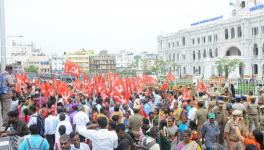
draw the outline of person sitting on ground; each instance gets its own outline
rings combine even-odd
[[[18,112],[16,111],[11,111],[7,113],[8,117],[9,120],[7,125],[4,131],[2,133],[1,131],[1,136],[13,136],[17,135],[22,137],[23,136],[27,135],[29,132],[29,130],[27,126],[23,121],[19,119],[18,114]],[[7,131],[9,127],[10,127],[12,126],[14,131]]]
[[[49,145],[48,141],[44,138],[42,138],[39,134],[39,130],[40,130],[37,124],[33,124],[29,127],[31,135],[23,140],[23,141],[19,146],[19,150],[38,149],[41,150],[49,150]]]

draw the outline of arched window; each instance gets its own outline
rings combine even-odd
[[[201,67],[199,65],[198,70],[199,76],[201,73]]]
[[[258,66],[259,65],[255,64],[253,66],[253,74],[258,74]]]
[[[175,53],[173,53],[173,61],[175,61]]]
[[[258,54],[258,45],[255,43],[253,47],[253,53],[256,57]]]
[[[171,53],[169,53],[169,62],[171,59]]]
[[[193,60],[195,60],[195,51],[193,51]]]
[[[203,58],[206,58],[206,50],[204,50],[203,53]]]
[[[177,61],[179,61],[179,53],[177,53]]]
[[[209,53],[209,57],[212,58],[213,58],[212,48],[211,50],[210,48]]]
[[[218,48],[216,48],[215,51],[215,57],[218,57]]]
[[[168,48],[170,48],[170,43],[168,43]]]
[[[240,50],[236,47],[231,47],[227,50],[226,55],[227,56],[241,56],[241,54]]]
[[[198,57],[199,61],[201,57],[201,53],[199,49],[198,51]]]
[[[193,73],[195,76],[196,69],[194,65],[193,68]]]

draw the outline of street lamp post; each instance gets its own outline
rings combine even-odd
[[[4,0],[0,0],[0,30],[1,46],[1,71],[3,72],[5,70],[6,64],[6,43],[5,38],[6,40],[5,33],[5,19]]]

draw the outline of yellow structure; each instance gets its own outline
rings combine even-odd
[[[69,60],[73,62],[74,63],[79,65],[83,72],[88,73],[89,71],[89,58],[90,56],[94,56],[95,55],[95,51],[94,50],[90,50],[82,49],[81,51],[71,52],[65,52],[66,60]]]

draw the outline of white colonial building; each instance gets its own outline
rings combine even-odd
[[[188,29],[184,29],[174,33],[161,35],[158,36],[158,53],[164,60],[172,62],[173,65],[169,68],[174,72],[176,76],[192,75],[195,76],[202,76],[206,78],[219,74],[215,65],[215,61],[220,57],[238,58],[244,62],[245,66],[239,68],[230,75],[230,78],[238,78],[242,76],[248,76],[255,77],[258,79],[263,79],[264,75],[264,6],[261,0],[237,0],[234,6],[231,17],[228,19],[222,19],[222,16],[194,23]]]
[[[128,51],[123,50],[121,51],[115,56],[116,58],[115,57],[116,61],[116,69],[125,69],[129,67],[129,65],[131,65],[134,59],[135,54],[134,56],[133,52],[130,52]]]

